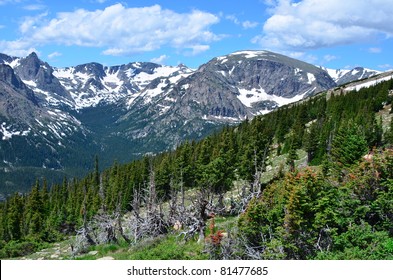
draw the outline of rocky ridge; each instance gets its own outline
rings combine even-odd
[[[225,124],[233,124],[255,116],[336,86],[338,80],[330,76],[328,71],[316,66],[278,54],[266,51],[240,51],[212,59],[195,70],[182,65],[166,66],[148,62],[136,62],[115,66],[104,66],[98,63],[90,63],[64,68],[56,68],[39,59],[35,52],[24,58],[19,58],[0,54],[0,169],[2,180],[0,184],[12,190],[22,183],[10,175],[17,171],[35,179],[42,170],[70,175],[82,174],[90,169],[95,155],[103,159],[103,166],[112,164],[114,160],[128,161],[150,152],[154,153],[173,148],[186,139],[199,139]],[[364,77],[359,69],[339,75],[341,80]],[[27,173],[25,167],[34,168],[34,174]]]

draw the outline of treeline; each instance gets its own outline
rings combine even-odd
[[[9,244],[24,244],[21,249],[22,253],[35,249],[35,245],[44,242],[54,242],[69,234],[73,234],[88,220],[92,219],[99,211],[109,213],[131,211],[134,195],[146,189],[153,178],[158,196],[162,201],[169,200],[174,189],[191,189],[208,190],[213,193],[220,194],[230,189],[234,181],[242,180],[251,186],[257,177],[262,174],[275,156],[286,154],[288,170],[295,176],[296,170],[297,149],[304,149],[307,153],[307,165],[320,165],[324,176],[334,176],[337,180],[342,177],[341,170],[346,170],[358,161],[368,151],[391,145],[393,141],[393,121],[388,129],[383,129],[381,118],[376,117],[376,113],[391,103],[393,97],[388,94],[393,88],[393,80],[369,88],[365,88],[357,92],[339,93],[333,94],[328,98],[323,94],[296,104],[283,107],[269,114],[248,120],[235,127],[225,127],[220,131],[198,142],[186,141],[175,150],[166,152],[153,156],[146,156],[139,160],[123,165],[116,163],[109,169],[99,173],[99,163],[97,158],[94,171],[83,179],[66,180],[49,188],[46,181],[36,183],[29,194],[15,194],[0,205],[0,234],[2,254],[7,257],[21,253],[10,251]],[[252,227],[243,223],[241,227],[250,237],[251,243],[260,244],[248,232]],[[308,219],[308,207],[297,213],[302,221]],[[277,213],[279,221],[289,222],[290,218]],[[307,175],[306,181],[313,185],[314,175]],[[284,256],[290,258],[307,256],[293,253]],[[275,183],[262,187],[268,190],[275,187]],[[294,196],[289,189],[288,194],[283,194],[286,198]],[[304,197],[308,197],[308,190],[302,190]],[[282,168],[281,173],[276,175],[282,177],[286,169]],[[329,201],[334,200],[334,196],[327,196]],[[287,234],[295,231],[289,228]]]

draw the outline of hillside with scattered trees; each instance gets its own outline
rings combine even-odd
[[[393,259],[393,120],[391,110],[393,79],[358,91],[325,93],[278,109],[268,114],[247,120],[235,127],[228,127],[200,141],[186,141],[176,149],[125,164],[114,163],[111,168],[101,171],[97,157],[92,173],[81,179],[64,179],[63,183],[52,185],[46,181],[37,181],[29,193],[12,195],[0,205],[0,258],[10,258],[33,252],[50,243],[69,239],[73,257],[88,250],[92,245],[125,243],[132,247],[148,238],[175,235],[177,243],[198,242],[202,244],[204,253],[210,259]],[[234,220],[230,227],[222,228],[215,221],[223,217]],[[306,156],[302,161],[299,155],[303,152]]]

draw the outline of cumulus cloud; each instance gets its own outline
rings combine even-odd
[[[0,51],[9,55],[21,57],[26,56],[32,52],[40,53],[35,49],[35,48],[30,45],[30,43],[22,40],[10,41],[6,41],[2,40],[1,42],[0,40]]]
[[[170,57],[166,56],[168,55],[161,55],[161,56],[154,58],[151,59],[150,62],[157,63],[157,64],[161,64]]]
[[[371,0],[367,1],[349,0],[344,1],[340,0],[306,0],[300,1],[284,0],[270,1],[272,15],[265,23],[263,27],[263,33],[252,40],[257,43],[267,48],[276,49],[287,49],[302,50],[341,45],[362,42],[368,42],[380,36],[391,37],[393,34],[393,6],[390,0]]]
[[[221,38],[210,31],[210,27],[218,22],[219,18],[215,15],[197,10],[193,10],[188,13],[177,13],[171,10],[163,9],[159,5],[137,8],[128,8],[120,4],[115,4],[104,9],[92,11],[81,9],[70,12],[58,13],[55,18],[48,19],[47,15],[41,15],[35,18],[26,18],[19,27],[23,36],[23,40],[40,45],[50,44],[54,43],[71,46],[99,47],[104,49],[102,54],[113,55],[128,55],[134,53],[156,50],[164,46],[168,46],[179,49],[191,49],[193,53],[208,49],[208,44]]]

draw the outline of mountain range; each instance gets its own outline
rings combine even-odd
[[[324,68],[269,51],[239,51],[223,56],[214,58],[196,69],[191,69],[184,65],[166,66],[148,62],[136,62],[115,66],[105,66],[96,62],[63,68],[53,67],[43,61],[34,53],[22,58],[0,54],[0,193],[8,193],[15,190],[22,191],[30,187],[36,178],[44,176],[50,180],[60,180],[64,177],[80,176],[91,170],[96,154],[103,168],[116,160],[123,162],[138,158],[147,153],[155,153],[175,147],[187,139],[199,139],[224,125],[236,124],[247,118],[267,113],[279,107],[343,84],[377,75],[378,71],[358,67],[352,70],[333,70]]]

